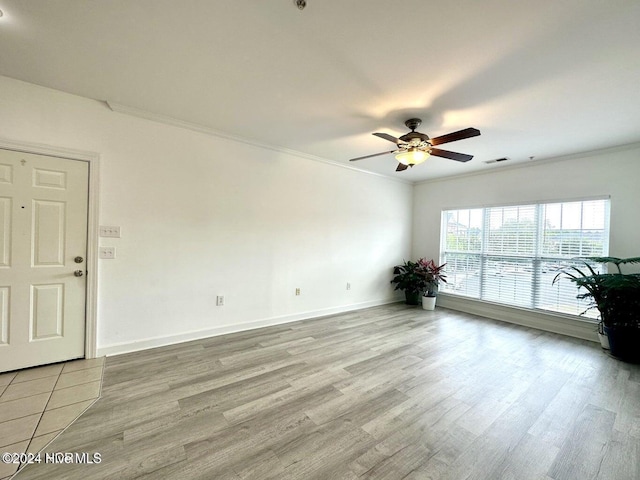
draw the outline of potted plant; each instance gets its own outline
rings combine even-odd
[[[421,295],[427,290],[427,279],[423,267],[419,262],[406,261],[401,265],[395,266],[393,270],[394,277],[390,282],[395,285],[394,290],[402,290],[405,292],[406,302],[409,305],[419,305]]]
[[[581,260],[584,267],[569,266],[561,270],[554,279],[553,284],[561,278],[567,278],[586,291],[577,295],[577,299],[588,299],[591,303],[585,312],[596,307],[599,313],[602,331],[606,333],[612,355],[627,361],[640,362],[640,273],[623,274],[621,265],[628,264],[640,263],[640,257],[622,259],[615,257],[587,257]],[[617,272],[613,273],[598,273],[589,262],[604,264],[611,263],[616,266]]]
[[[433,310],[435,303],[435,299],[440,281],[446,282],[446,278],[443,271],[444,265],[437,266],[433,260],[428,260],[421,258],[416,262],[410,261],[406,261],[401,265],[395,266],[393,272],[395,276],[390,282],[395,285],[395,290],[403,290],[405,293],[406,303],[410,305],[419,305],[422,297],[423,308]],[[425,298],[427,298],[427,306],[432,302],[431,308],[425,307]]]
[[[417,261],[422,268],[426,279],[426,287],[423,293],[422,300],[423,309],[428,310],[435,310],[436,297],[438,292],[439,283],[442,282],[447,283],[445,274],[443,270],[446,264],[437,266],[433,259],[429,260],[423,258]]]

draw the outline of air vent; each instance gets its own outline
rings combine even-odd
[[[504,158],[500,158],[486,161],[483,163],[490,164],[491,164],[499,162],[503,162],[508,160],[510,159],[506,157],[502,157]]]

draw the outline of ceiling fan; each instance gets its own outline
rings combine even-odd
[[[392,142],[396,144],[398,148],[395,150],[350,159],[349,161],[356,161],[377,156],[389,154],[394,154],[399,163],[395,171],[402,171],[417,164],[424,162],[430,155],[437,156],[461,162],[466,162],[472,159],[474,156],[435,148],[432,148],[435,146],[481,135],[480,130],[473,128],[469,128],[433,138],[429,138],[426,134],[414,131],[422,123],[421,119],[413,118],[406,121],[405,125],[412,131],[398,138],[385,133],[372,133],[374,135]]]

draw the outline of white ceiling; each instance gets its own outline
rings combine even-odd
[[[424,119],[419,131],[434,137],[467,127],[479,128],[483,135],[441,147],[476,156],[466,164],[435,157],[408,171],[395,173],[396,162],[391,155],[355,162],[351,166],[412,181],[448,176],[640,141],[640,2],[636,0],[395,0],[307,0],[307,8],[302,12],[289,0],[0,0],[0,73],[5,76],[195,124],[263,144],[285,148],[347,165],[350,158],[394,149],[394,145],[370,134],[383,131],[398,136],[408,132],[402,123],[413,115]],[[507,163],[488,165],[483,162],[500,157],[511,158]]]

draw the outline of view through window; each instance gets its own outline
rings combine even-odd
[[[609,223],[609,199],[592,200],[452,210],[442,212],[441,245],[442,262],[446,262],[447,283],[440,286],[443,292],[521,307],[578,315],[588,308],[588,303],[576,300],[577,286],[568,280],[551,285],[559,268],[575,263],[575,257],[592,256],[604,256],[608,254]],[[586,315],[592,318],[597,318],[597,310],[590,310]]]

